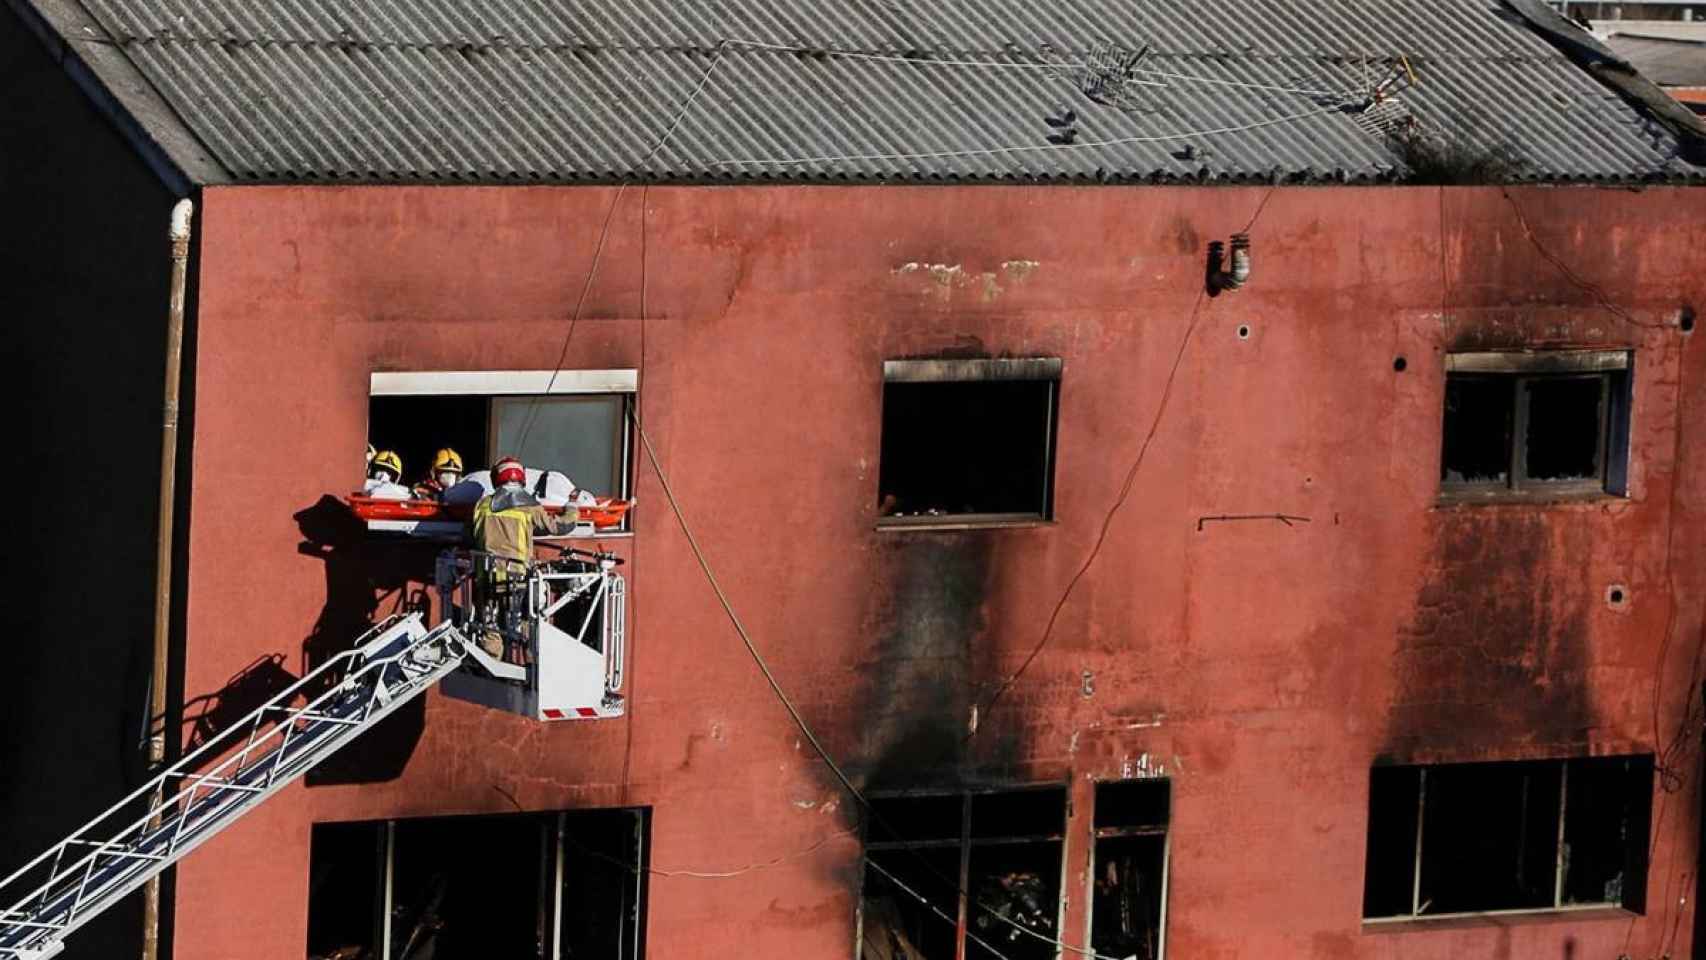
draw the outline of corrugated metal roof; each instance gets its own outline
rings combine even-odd
[[[924,6],[893,0],[607,0],[83,0],[84,7],[237,181],[569,182],[618,180],[997,181],[1246,181],[1352,182],[1406,179],[1421,162],[1364,115],[1373,87],[1394,76],[1397,104],[1378,108],[1442,156],[1515,181],[1675,181],[1706,175],[1680,158],[1675,137],[1486,0],[1170,0],[1164,3],[1129,0],[940,0]],[[1097,71],[1143,50],[1134,67]]]

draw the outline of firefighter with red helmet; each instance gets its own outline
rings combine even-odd
[[[520,461],[512,457],[504,457],[493,466],[491,473],[494,490],[476,504],[472,519],[472,531],[475,549],[480,551],[482,578],[489,596],[504,597],[508,595],[507,585],[522,578],[533,557],[533,537],[535,533],[562,535],[571,532],[578,518],[578,510],[572,505],[565,506],[561,515],[551,515],[526,487],[526,472]],[[480,645],[486,652],[499,657],[503,655],[503,639],[497,631],[487,630],[480,637]]]

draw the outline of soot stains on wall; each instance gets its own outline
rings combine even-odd
[[[1430,557],[1407,624],[1401,626],[1394,658],[1395,688],[1389,716],[1387,751],[1401,757],[1417,750],[1462,749],[1473,752],[1526,742],[1583,743],[1595,717],[1588,689],[1587,601],[1592,595],[1580,563],[1589,545],[1576,527],[1549,519],[1543,508],[1442,510],[1434,517]]]
[[[1000,678],[992,648],[988,609],[1000,553],[1000,531],[884,534],[879,544],[881,577],[873,587],[865,621],[874,644],[858,667],[862,688],[849,715],[858,723],[858,740],[849,764],[857,781],[870,790],[961,787],[979,778],[981,771],[999,769],[1024,752],[1016,739],[991,731],[967,740],[972,707]]]

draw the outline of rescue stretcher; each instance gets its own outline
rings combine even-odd
[[[446,492],[443,500],[370,496],[358,491],[348,495],[345,500],[351,512],[374,532],[402,533],[422,537],[458,537],[463,533],[479,498],[491,492],[492,488],[488,473],[482,471],[472,474]],[[572,501],[580,514],[573,536],[591,536],[621,528],[635,501],[595,496],[575,489],[567,477],[554,471],[540,471],[528,469],[528,487],[538,495],[541,505],[549,513],[560,516]]]

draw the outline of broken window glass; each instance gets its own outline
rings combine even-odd
[[[1095,846],[1092,867],[1092,911],[1091,950],[1099,955],[1138,960],[1159,960],[1164,949],[1165,874],[1167,858],[1167,833],[1170,820],[1170,781],[1163,779],[1106,782],[1096,786],[1094,817]]]
[[[1605,492],[1620,495],[1626,493],[1630,383],[1627,351],[1574,352],[1449,355],[1447,360],[1440,474],[1443,491],[1452,496],[1496,497],[1526,493]]]
[[[1652,771],[1651,756],[1386,767],[1372,770],[1364,916],[1371,919],[1455,915],[1492,911],[1557,909],[1569,905],[1619,906],[1638,913],[1643,909]]]
[[[873,799],[866,826],[866,872],[861,915],[861,960],[952,960],[956,957],[1039,960],[1055,957],[1061,899],[1059,886],[1065,822],[1065,790],[1050,788],[989,793],[918,795]]]
[[[1601,402],[1606,386],[1604,376],[1535,378],[1525,381],[1527,416],[1525,463],[1525,476],[1537,480],[1591,479],[1598,476],[1598,462],[1603,441]]]
[[[980,517],[987,520],[1048,518],[1051,514],[1058,361],[989,361],[891,362],[886,366],[877,500],[883,523],[927,523],[943,517]]]
[[[1513,382],[1506,377],[1448,376],[1446,387],[1442,480],[1451,483],[1507,483],[1509,476],[1513,405]]]

